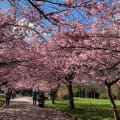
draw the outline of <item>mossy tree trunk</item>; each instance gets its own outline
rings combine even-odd
[[[74,103],[73,94],[72,84],[71,81],[69,85],[67,85],[69,96],[69,108],[74,109],[75,107]]]
[[[74,102],[73,95],[72,82],[75,77],[75,73],[76,74],[73,68],[73,71],[69,72],[65,77],[65,79],[67,83],[68,92],[69,96],[69,107],[70,109],[74,109],[75,107]]]
[[[120,120],[119,112],[118,111],[115,103],[113,98],[111,89],[112,85],[116,82],[114,81],[110,83],[109,84],[106,80],[105,83],[107,90],[108,96],[110,100],[110,102],[112,105],[113,112],[114,114],[115,120]],[[117,81],[117,80],[116,79],[116,81]]]

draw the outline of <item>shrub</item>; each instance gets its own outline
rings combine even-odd
[[[107,94],[105,93],[100,93],[100,94],[99,98],[102,99],[107,99]]]
[[[3,93],[5,92],[0,90],[0,94]]]
[[[79,87],[73,87],[73,96],[75,97],[79,97]]]
[[[57,93],[57,95],[58,99],[68,99],[69,98],[68,91],[66,87],[63,87],[59,89]]]

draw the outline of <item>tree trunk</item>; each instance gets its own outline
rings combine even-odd
[[[73,94],[72,85],[71,82],[68,86],[67,84],[69,96],[69,106],[72,110],[73,109],[75,108],[74,103]]]
[[[56,88],[52,90],[52,92],[51,96],[52,104],[55,104],[55,97],[58,90],[60,86],[60,83]]]
[[[52,104],[55,104],[55,96],[53,92],[51,96]]]
[[[111,90],[111,86],[110,85],[106,85],[108,94],[108,96],[112,105],[113,112],[114,114],[115,120],[120,120],[120,117],[116,106],[114,100],[112,96]]]

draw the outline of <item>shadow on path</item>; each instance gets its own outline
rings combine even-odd
[[[49,107],[41,108],[37,106],[33,106],[32,103],[32,99],[29,97],[20,97],[22,98],[17,98],[11,101],[11,102],[10,106],[5,106],[4,104],[1,108],[0,106],[0,120],[73,120],[72,118],[61,112]]]

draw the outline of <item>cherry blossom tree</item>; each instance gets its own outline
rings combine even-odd
[[[25,21],[24,25],[20,25],[21,19],[18,18],[17,20],[14,9],[10,8],[9,8],[0,12],[0,22],[1,20],[0,26],[1,30],[0,31],[0,75],[1,79],[0,83],[1,85],[9,83],[8,82],[8,80],[2,77],[9,75],[7,74],[11,74],[11,70],[12,72],[15,67],[16,69],[16,65],[20,65],[18,64],[26,62],[32,59],[35,54],[31,52],[34,51],[32,46],[26,41],[25,38],[28,33],[28,29],[36,33],[36,31],[32,28],[28,26],[25,26],[26,22]],[[31,46],[31,50],[30,47],[30,45]]]
[[[88,84],[93,79],[100,84],[104,83],[107,88],[109,97],[111,101],[116,120],[120,120],[114,101],[111,95],[111,86],[115,83],[119,82],[119,56],[120,52],[119,31],[119,10],[120,2],[116,0],[111,2],[95,0],[91,1],[77,0],[67,0],[55,2],[56,1],[42,0],[27,0],[27,3],[23,5],[23,1],[16,7],[20,8],[16,12],[16,9],[12,9],[12,14],[7,14],[4,16],[6,19],[1,24],[2,31],[0,40],[2,49],[0,60],[1,60],[0,66],[2,68],[0,72],[1,76],[7,74],[4,78],[4,82],[11,76],[12,80],[9,80],[9,84],[13,85],[15,82],[18,87],[22,85],[25,87],[29,85],[30,89],[32,87],[40,86],[40,82],[47,84],[51,83],[53,87],[57,84],[65,83],[68,87],[70,98],[70,107],[74,109],[74,105],[72,91],[72,82],[77,80],[79,77],[79,81]],[[38,33],[37,28],[40,28],[40,36],[35,38],[35,34],[32,34],[31,40],[27,42],[25,40],[25,35],[27,35],[29,30],[33,30]],[[43,32],[51,32],[52,36],[44,42],[40,42],[39,39],[43,37]],[[9,0],[13,7],[17,5],[15,0]],[[25,21],[23,25],[19,24],[21,18],[25,18]],[[35,28],[30,28],[28,23],[33,23]],[[17,12],[20,16],[17,19]],[[1,16],[1,21],[4,20]],[[19,73],[18,71],[25,71]],[[47,8],[49,5],[49,11]],[[7,66],[10,65],[10,67]]]
[[[111,26],[104,28],[97,28],[91,27],[90,31],[83,31],[81,30],[77,27],[75,31],[74,30],[70,30],[61,34],[59,31],[54,37],[55,40],[57,45],[66,51],[69,51],[72,55],[73,56],[69,58],[71,59],[69,66],[73,65],[76,67],[77,71],[74,71],[76,75],[74,80],[79,80],[82,82],[80,83],[89,84],[94,80],[97,83],[101,84],[106,86],[108,92],[108,96],[112,105],[114,113],[115,119],[118,120],[120,119],[119,116],[116,106],[112,97],[111,90],[112,85],[113,85],[118,82],[118,84],[120,79],[119,76],[119,62],[120,64],[119,57],[120,53],[119,33],[119,28],[120,27],[111,25]],[[70,76],[71,76],[71,74],[67,74]],[[67,69],[68,71],[71,69]],[[70,78],[67,79],[71,80]]]
[[[76,21],[80,22],[84,27],[85,28],[89,29],[89,27],[93,24],[94,24],[98,27],[102,27],[113,24],[113,23],[116,18],[120,19],[117,17],[120,9],[118,9],[120,4],[118,0],[109,1],[93,0],[88,1],[84,0],[57,0],[59,1],[54,0],[50,1],[51,0],[25,0],[27,1],[19,0],[8,0],[13,7],[15,8],[16,12],[17,13],[21,16],[26,18],[29,22],[32,22],[36,24],[41,26],[41,30],[42,29],[52,32],[50,31],[56,31],[56,29],[60,29],[63,30],[69,26],[76,24]],[[74,22],[75,20],[75,24]]]

